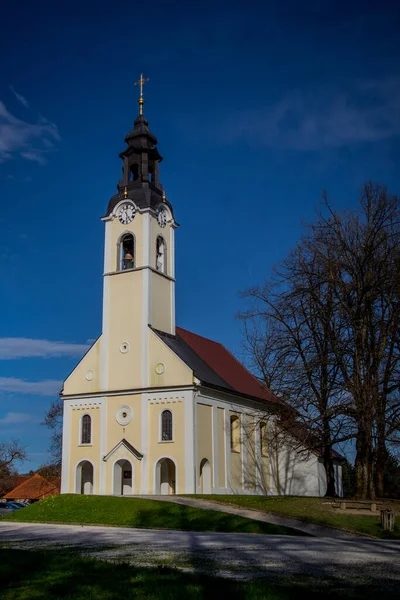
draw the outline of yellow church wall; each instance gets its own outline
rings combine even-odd
[[[122,225],[117,218],[107,222],[107,226],[109,229],[110,242],[109,251],[109,260],[108,265],[105,265],[105,272],[107,273],[119,270],[118,259],[119,261],[119,244],[121,236],[126,233],[132,233],[135,237],[135,266],[143,266],[143,215],[137,212],[131,224]]]
[[[244,422],[244,435],[245,437],[244,442],[246,449],[246,465],[244,474],[247,489],[255,490],[257,485],[257,469],[261,468],[257,464],[257,460],[258,448],[256,451],[256,434],[257,422],[255,418],[250,415],[242,415]]]
[[[100,441],[100,423],[101,415],[99,407],[85,407],[71,409],[70,434],[70,462],[69,485],[69,489],[71,493],[75,493],[75,479],[76,467],[81,460],[88,460],[92,462],[94,467],[94,486],[93,493],[97,495],[99,488],[99,463]],[[85,414],[89,414],[91,418],[91,444],[81,444],[81,419]]]
[[[243,440],[241,439],[238,447],[238,451],[232,451],[230,448],[230,485],[233,490],[242,489],[242,456],[243,450],[242,446]],[[234,415],[241,418],[240,414],[230,411],[230,415]]]
[[[151,272],[152,285],[151,304],[151,325],[155,328],[168,333],[172,333],[171,330],[171,285],[174,285],[170,280],[155,272]]]
[[[107,399],[106,409],[107,421],[107,442],[105,452],[107,454],[124,438],[135,448],[140,452],[142,444],[141,424],[142,420],[142,394],[133,394],[128,396],[109,396]],[[133,466],[134,472],[134,494],[140,494],[140,478],[141,468],[140,461],[124,448],[121,448],[108,459],[106,465],[106,494],[113,494],[113,463],[120,458],[125,458],[129,460]],[[132,411],[132,421],[127,425],[120,425],[116,418],[117,410],[122,406],[129,406]]]
[[[218,469],[219,487],[226,487],[226,467],[225,444],[225,410],[218,407],[217,410],[217,427],[218,461]]]
[[[96,340],[96,341],[65,381],[63,393],[66,394],[76,394],[96,392],[100,390],[100,371],[99,367],[100,363],[101,337]]]
[[[108,387],[113,390],[135,388],[141,387],[142,350],[142,329],[141,320],[142,298],[142,271],[132,271],[109,277],[112,279],[109,288],[109,305],[112,309],[109,314],[108,367]],[[122,354],[120,347],[122,342],[129,342],[130,348],[128,352]]]
[[[155,465],[162,457],[168,457],[175,461],[177,468],[175,489],[177,494],[185,492],[185,442],[184,427],[185,423],[184,416],[184,399],[180,397],[178,392],[171,402],[169,399],[172,393],[169,392],[168,399],[164,398],[160,395],[159,399],[148,403],[148,477],[150,493],[157,493],[154,489]],[[161,413],[165,410],[171,410],[173,417],[173,441],[160,441],[161,427]]]
[[[164,387],[180,385],[191,385],[193,382],[193,371],[168,348],[150,328],[149,330],[149,383],[150,387]],[[159,375],[156,371],[156,365],[163,364],[165,371]]]
[[[260,486],[263,491],[266,492],[270,490],[271,486],[270,457],[268,456],[261,456],[260,463],[261,471],[260,482]]]
[[[208,405],[197,403],[196,417],[197,427],[197,453],[198,463],[196,470],[198,477],[197,485],[200,485],[200,464],[203,459],[207,459],[211,465],[212,473],[213,471],[213,467],[212,436],[213,432],[212,421],[212,407]],[[212,480],[213,478],[213,472],[212,474]]]

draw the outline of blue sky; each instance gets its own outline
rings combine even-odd
[[[241,332],[235,315],[243,306],[237,292],[265,280],[273,264],[283,258],[298,239],[303,222],[311,220],[325,187],[336,208],[354,207],[361,184],[368,179],[386,183],[394,193],[399,193],[400,84],[398,31],[400,16],[395,2],[294,2],[192,2],[114,3],[40,3],[22,2],[2,8],[0,38],[0,439],[21,438],[30,455],[21,470],[35,468],[45,460],[49,434],[40,424],[47,407],[89,342],[100,334],[103,239],[102,215],[121,175],[118,154],[125,146],[123,139],[137,113],[135,81],[142,71],[150,80],[145,89],[145,111],[162,153],[161,178],[181,226],[177,232],[177,322],[182,326],[222,342],[239,355],[241,351]]]

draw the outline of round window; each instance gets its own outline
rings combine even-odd
[[[128,425],[131,421],[133,416],[133,412],[130,406],[120,406],[116,412],[116,419],[119,424],[124,426]]]

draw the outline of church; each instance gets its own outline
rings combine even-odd
[[[174,238],[177,227],[173,205],[167,198],[160,180],[160,156],[154,136],[143,113],[143,75],[140,80],[139,114],[125,139],[126,147],[121,153],[122,176],[102,218],[105,228],[103,288],[102,333],[64,382],[61,396],[64,405],[61,493],[121,495],[220,494],[287,494],[320,496],[325,494],[326,478],[321,457],[312,451],[298,453],[289,445],[276,444],[276,407],[282,401],[245,369],[223,345],[177,326],[175,322],[175,259]],[[341,496],[341,462],[335,459],[336,490]]]

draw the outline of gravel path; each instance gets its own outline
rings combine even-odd
[[[321,578],[345,578],[350,581],[375,581],[400,582],[400,542],[355,538],[348,539],[240,534],[207,533],[108,527],[16,523],[0,521],[0,543],[8,543],[13,547],[29,548],[75,546],[85,553],[107,560],[123,560],[138,565],[150,566],[161,564],[192,570],[197,570],[229,577],[261,577],[277,575],[305,575]]]

